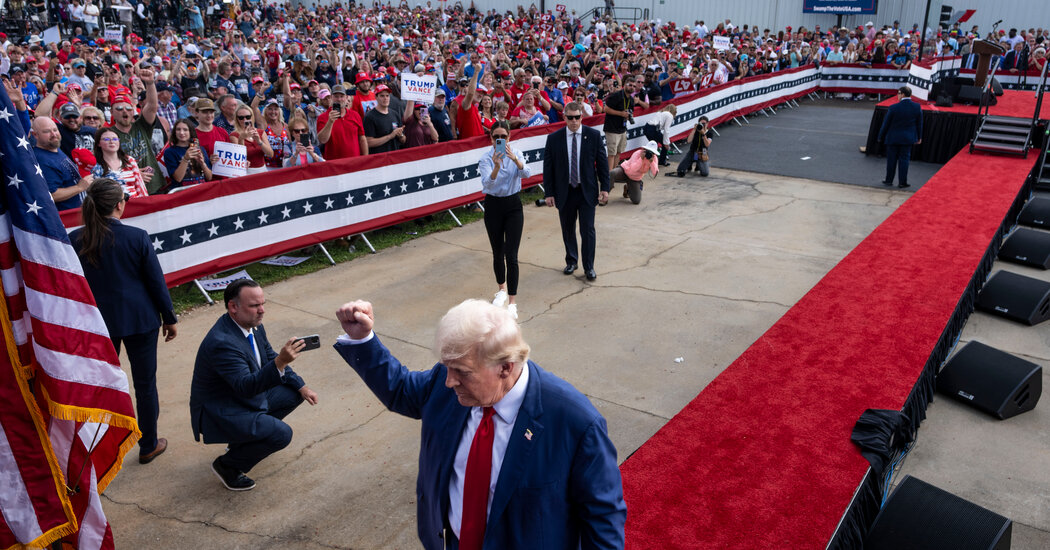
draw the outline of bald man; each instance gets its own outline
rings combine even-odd
[[[94,179],[90,174],[81,178],[76,165],[71,158],[60,151],[61,135],[55,122],[49,117],[36,117],[32,124],[32,133],[37,141],[33,151],[57,208],[61,211],[80,207],[85,191]]]

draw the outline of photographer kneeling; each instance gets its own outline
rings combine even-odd
[[[701,116],[696,125],[691,131],[687,139],[690,143],[690,148],[678,166],[676,172],[668,173],[667,176],[682,177],[692,168],[694,161],[696,164],[696,169],[702,177],[707,177],[709,173],[709,160],[708,149],[712,141],[712,130],[708,127],[709,119],[705,116]]]
[[[654,178],[658,173],[658,158],[659,150],[656,141],[650,141],[633,153],[630,158],[610,172],[610,183],[624,183],[623,198],[629,198],[633,204],[637,204],[641,201],[642,179],[647,172]]]

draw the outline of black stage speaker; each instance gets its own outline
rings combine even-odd
[[[1029,277],[1006,271],[999,271],[984,283],[977,300],[976,308],[1030,325],[1035,325],[1050,318],[1050,283]]]
[[[1009,550],[1011,546],[1012,526],[1011,520],[907,474],[881,509],[866,537],[863,546],[864,550]]]
[[[1050,269],[1050,233],[1026,228],[1018,228],[1006,240],[999,252],[998,257],[1003,260],[1044,269]]]
[[[991,87],[992,93],[996,96],[1001,96],[1004,94],[1002,85],[994,76],[991,80]]]
[[[1046,227],[1050,228],[1050,198],[1044,197],[1034,197],[1026,203],[1018,217],[1018,223],[1033,227]]]
[[[969,343],[949,360],[936,378],[937,390],[1001,419],[1005,419],[1034,409],[1041,395],[1041,366],[978,342]]]
[[[976,86],[970,85],[963,85],[960,88],[957,98],[958,103],[974,105],[979,105],[981,100],[982,90]],[[990,91],[985,94],[985,100],[987,105],[997,105],[997,98]]]

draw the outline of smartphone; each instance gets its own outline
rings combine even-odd
[[[299,134],[299,141],[302,146],[306,147],[310,146],[310,139],[307,133],[303,133]]]
[[[297,338],[297,340],[301,340],[305,342],[305,347],[300,351],[307,351],[321,348],[320,347],[320,339],[318,334],[313,334],[313,335]]]
[[[496,140],[494,148],[497,153],[506,154],[506,140],[501,138]]]
[[[332,110],[335,111],[340,111],[342,107],[342,104],[340,103],[334,103],[332,106]]]

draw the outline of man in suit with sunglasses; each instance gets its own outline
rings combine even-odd
[[[607,203],[610,186],[605,139],[599,131],[582,125],[582,106],[574,101],[563,109],[567,126],[547,136],[543,162],[543,182],[547,206],[558,206],[563,242],[566,249],[564,274],[569,275],[576,271],[581,259],[587,281],[593,281],[597,277],[594,267],[596,240],[594,224],[596,205]],[[577,218],[582,242],[582,249],[577,247],[576,230]]]

